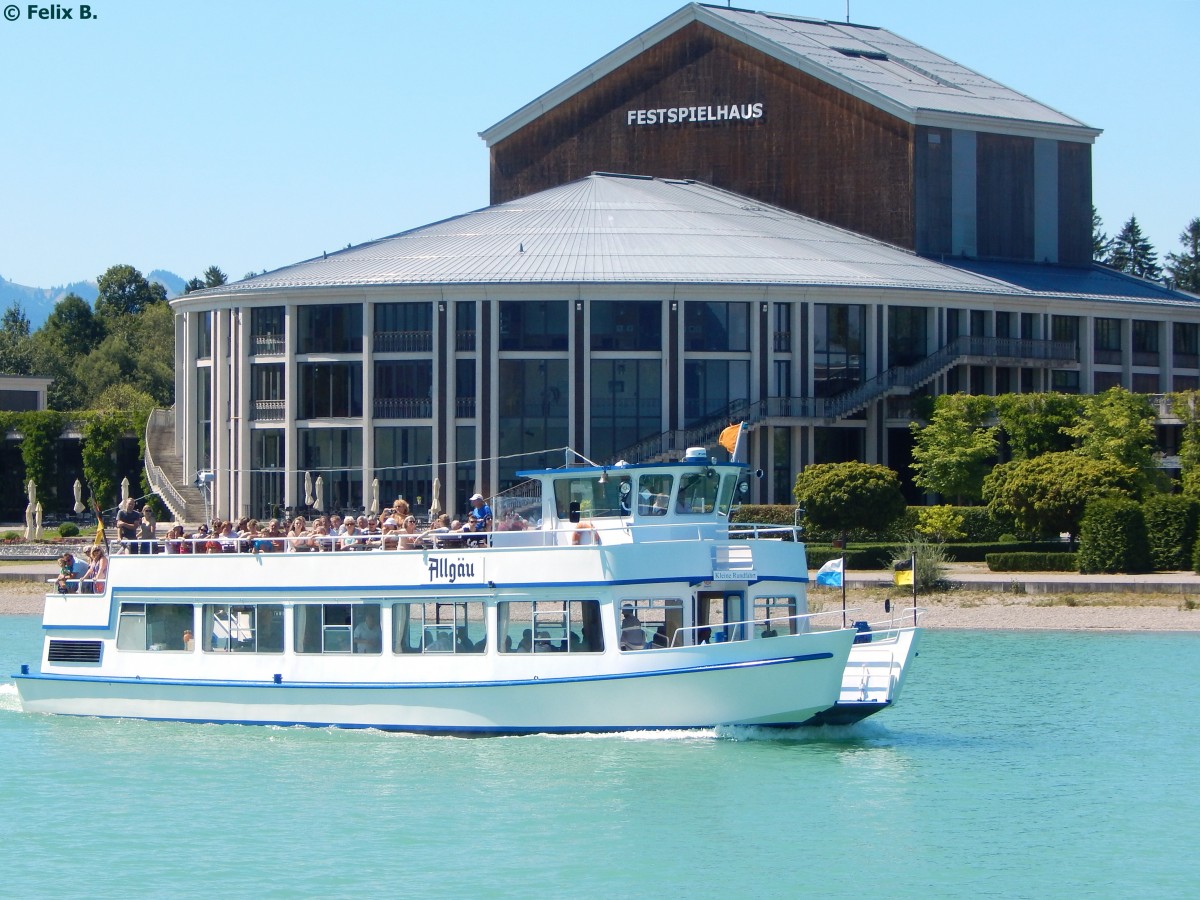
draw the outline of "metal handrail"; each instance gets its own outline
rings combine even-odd
[[[834,611],[817,612],[766,618],[759,617],[733,622],[721,622],[689,626],[681,626],[675,629],[670,647],[699,645],[695,639],[701,630],[707,630],[714,635],[718,629],[726,633],[732,630],[740,632],[746,636],[731,639],[727,636],[716,643],[735,643],[753,639],[764,639],[753,636],[753,627],[757,625],[777,623],[786,623],[790,626],[787,634],[798,634],[844,630],[840,623],[830,627],[811,628],[813,620],[834,617]],[[693,640],[691,644],[679,643],[680,634],[692,634]],[[841,609],[835,614],[840,617]]]
[[[183,520],[187,512],[186,502],[161,468],[153,461],[150,437],[152,429],[166,427],[170,424],[171,410],[153,409],[147,420],[144,445],[145,449],[145,469],[150,488],[161,497],[177,520]]]

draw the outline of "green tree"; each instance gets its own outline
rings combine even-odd
[[[4,313],[0,323],[0,372],[16,375],[34,375],[34,349],[30,333],[30,323],[19,301],[14,301]]]
[[[185,284],[184,290],[185,294],[226,284],[228,280],[227,275],[218,267],[214,265],[206,269],[202,277],[194,277]]]
[[[98,280],[98,295],[95,305],[95,313],[110,333],[129,317],[137,315],[150,306],[166,302],[166,290],[161,284],[149,282],[135,267],[121,264],[110,267]]]
[[[1113,240],[1108,264],[1114,268],[1132,275],[1151,280],[1160,280],[1163,271],[1158,264],[1156,252],[1148,239],[1144,237],[1135,216],[1132,216]]]
[[[1195,293],[1200,293],[1200,217],[1192,219],[1179,238],[1184,249],[1183,253],[1170,253],[1166,254],[1167,269],[1176,288]]]
[[[1005,436],[1008,453],[1011,459],[1027,459],[1049,452],[1058,452],[1071,449],[1073,439],[1062,430],[1074,425],[1083,412],[1084,399],[1076,395],[1052,393],[1034,393],[1030,394],[1004,394],[994,398],[999,427]]]
[[[1112,495],[1132,496],[1134,486],[1130,469],[1108,460],[1093,459],[1076,452],[1044,453],[1037,457],[997,465],[984,481],[984,498],[993,516],[1011,522],[1021,531],[1040,536],[1066,532],[1074,539],[1087,503],[1091,500]]]
[[[1183,493],[1191,497],[1200,498],[1200,395],[1195,391],[1175,393],[1170,398],[1172,411],[1182,424],[1182,431],[1179,452]]]
[[[1102,220],[1094,204],[1092,210],[1092,230],[1093,260],[1100,262],[1106,261],[1111,251],[1113,242],[1102,229]]]
[[[77,364],[86,358],[103,338],[103,328],[93,315],[90,305],[76,294],[70,294],[59,300],[43,325],[31,336],[39,374],[53,378],[48,395],[48,403],[51,408],[61,410],[75,410],[86,407],[88,378],[86,371],[77,375]]]
[[[993,410],[993,397],[953,394],[936,397],[933,414],[927,426],[922,427],[915,423],[910,426],[915,435],[912,466],[915,484],[925,489],[956,498],[958,505],[964,505],[964,501],[978,502],[982,493],[982,483],[990,460],[994,458],[997,444],[996,428],[984,425]]]
[[[1076,439],[1080,454],[1096,460],[1108,460],[1130,471],[1140,494],[1156,482],[1158,472],[1153,455],[1156,444],[1155,425],[1157,416],[1148,396],[1128,392],[1120,387],[1114,387],[1103,393],[1086,399],[1082,415],[1074,425],[1063,429],[1064,433]]]
[[[843,533],[858,527],[881,532],[904,513],[906,506],[896,474],[884,466],[853,462],[808,465],[796,478],[793,493],[798,505],[805,508],[807,517],[818,527],[831,529]]]

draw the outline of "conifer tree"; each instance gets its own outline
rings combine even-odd
[[[1192,219],[1186,228],[1180,235],[1179,239],[1184,248],[1184,253],[1168,253],[1166,257],[1168,271],[1176,288],[1200,294],[1200,217]]]
[[[1092,210],[1092,244],[1093,248],[1092,259],[1098,262],[1103,262],[1107,260],[1112,247],[1112,241],[1102,229],[1102,220],[1094,204]]]
[[[1114,268],[1125,273],[1150,280],[1159,280],[1163,274],[1157,259],[1157,254],[1152,245],[1142,233],[1135,216],[1132,216],[1113,240],[1111,253],[1107,263]]]

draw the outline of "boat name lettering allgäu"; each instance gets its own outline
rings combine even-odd
[[[476,567],[475,562],[468,562],[460,556],[457,560],[446,557],[429,557],[428,567],[431,583],[443,582],[453,584],[460,580],[482,580],[476,577]]]

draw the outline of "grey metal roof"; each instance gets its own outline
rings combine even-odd
[[[1098,263],[1085,267],[1076,267],[1031,263],[997,262],[955,259],[947,261],[947,265],[1010,284],[1016,289],[1045,297],[1096,301],[1115,300],[1123,302],[1139,302],[1183,306],[1200,310],[1200,296],[1169,288],[1163,284],[1132,276]]]
[[[272,290],[365,286],[495,284],[676,283],[867,287],[1012,294],[1011,286],[758,201],[693,181],[595,174],[542,192],[299,263],[232,284],[187,296],[191,298]]]
[[[883,28],[691,3],[480,134],[490,146],[688,24],[698,21],[911,123],[1056,137],[1091,142],[1100,131]]]

